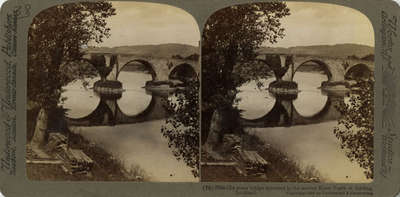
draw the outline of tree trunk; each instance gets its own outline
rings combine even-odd
[[[219,110],[215,110],[212,115],[211,118],[208,136],[206,142],[206,146],[211,147],[209,148],[214,149],[216,148],[222,143],[223,133],[223,124],[222,126],[223,118],[221,113]]]
[[[214,110],[205,110],[207,111],[202,111],[201,118],[201,141],[202,145],[206,143],[210,129],[211,122],[213,113],[214,113]]]
[[[46,109],[42,108],[41,108],[39,112],[37,117],[36,124],[32,140],[31,141],[31,146],[37,148],[45,143],[45,139],[47,129],[48,121],[48,112]]]

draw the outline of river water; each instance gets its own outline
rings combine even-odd
[[[73,131],[79,133],[89,140],[105,149],[123,162],[127,168],[134,166],[144,171],[146,178],[150,181],[175,182],[194,182],[199,180],[191,175],[191,168],[187,167],[185,163],[176,159],[168,145],[167,139],[163,137],[160,131],[165,122],[165,118],[150,118],[145,121],[129,124],[124,124],[93,126],[80,126],[72,127]],[[351,163],[340,148],[340,143],[333,133],[333,129],[337,124],[337,120],[329,120],[307,124],[294,124],[286,127],[276,126],[259,127],[255,128],[251,127],[246,128],[247,132],[257,135],[263,140],[285,152],[303,166],[312,165],[319,171],[327,182],[370,182],[365,177],[362,169],[355,163]],[[320,113],[328,102],[329,97],[318,89],[322,81],[327,79],[325,75],[297,71],[294,80],[298,83],[300,92],[295,100],[291,101],[294,109],[301,117],[314,117]],[[124,91],[121,98],[116,100],[119,109],[127,116],[134,116],[146,110],[150,105],[153,98],[160,97],[147,92],[143,87],[146,81],[151,80],[151,75],[135,72],[121,72],[119,79],[123,84]],[[237,95],[241,100],[238,104],[239,108],[243,110],[243,118],[253,120],[263,117],[276,107],[277,99],[267,91],[262,91],[257,88],[255,82],[251,82],[240,87],[241,92]],[[62,105],[69,110],[67,116],[71,118],[82,118],[92,113],[100,103],[101,99],[91,88],[85,89],[79,80],[66,86],[63,96],[67,98]],[[99,78],[89,79],[89,88]],[[266,85],[276,79],[269,79],[264,81]],[[159,109],[151,109],[158,113]]]
[[[280,126],[251,127],[247,127],[246,131],[259,137],[264,141],[276,147],[282,151],[288,154],[288,156],[297,161],[304,167],[310,165],[315,167],[327,182],[360,182],[371,182],[366,179],[362,168],[356,163],[350,162],[341,148],[339,140],[334,136],[333,129],[337,124],[337,118],[331,120],[316,122],[309,124],[298,124],[297,126],[295,121],[289,126],[284,127]],[[327,81],[327,76],[317,73],[303,72],[297,71],[293,79],[298,83],[300,92],[295,100],[291,101],[293,107],[298,114],[297,116],[305,118],[322,116],[320,111],[325,112],[324,107],[328,102],[328,96],[322,93],[319,87],[322,81]],[[274,108],[277,99],[267,91],[262,91],[258,89],[254,81],[240,87],[241,92],[237,96],[241,99],[238,104],[239,109],[244,110],[242,114],[244,118],[252,120],[268,117],[268,113]],[[268,84],[276,79],[270,79],[263,81]],[[348,98],[340,98],[346,101]],[[333,113],[325,113],[329,115]]]
[[[126,91],[116,101],[117,105],[124,115],[133,117],[138,114],[146,110],[151,114],[146,117],[144,121],[128,124],[103,125],[95,126],[77,126],[71,127],[71,131],[79,133],[92,142],[100,146],[124,163],[127,168],[139,168],[144,174],[146,179],[150,181],[171,182],[193,182],[199,180],[193,177],[191,170],[183,161],[178,161],[168,146],[168,140],[161,133],[161,126],[165,124],[165,117],[162,113],[164,109],[160,109],[161,103],[150,105],[155,99],[158,103],[160,96],[147,92],[144,88],[145,82],[151,80],[151,75],[138,72],[126,72],[122,71],[119,76],[119,81],[123,82],[123,87]],[[67,98],[62,105],[68,109],[67,113],[68,118],[81,118],[86,117],[96,109],[101,99],[91,88],[85,89],[82,85],[82,81],[76,81],[66,86],[63,96]],[[88,87],[92,87],[94,82],[100,79],[97,78],[92,79],[88,79],[89,83]],[[152,106],[149,111],[149,106]]]

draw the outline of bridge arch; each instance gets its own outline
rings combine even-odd
[[[170,79],[175,79],[183,81],[183,82],[188,80],[197,76],[197,74],[195,70],[193,65],[187,63],[183,63],[175,66],[170,69],[169,78]]]
[[[74,118],[66,117],[66,120],[69,125],[78,126],[111,126],[119,124],[131,124],[151,120],[155,120],[164,118],[165,116],[164,108],[162,106],[161,98],[158,98],[153,95],[151,100],[147,107],[142,111],[138,113],[133,115],[125,114],[121,109],[117,102],[117,99],[110,99],[112,100],[105,99],[101,99],[96,109],[89,114],[83,117],[79,118]]]
[[[296,118],[295,122],[298,122],[296,123],[302,125],[305,124],[310,124],[322,122],[321,120],[322,120],[331,112],[329,111],[333,109],[332,106],[332,102],[330,98],[328,97],[324,107],[318,112],[310,116],[303,116],[299,113],[295,107],[293,109],[293,114]]]
[[[301,119],[306,119],[310,121],[313,121],[314,119],[318,119],[323,116],[328,112],[331,107],[332,102],[331,101],[329,97],[330,96],[325,96],[326,99],[322,107],[315,113],[310,114],[312,115],[306,115],[300,112],[298,108],[300,106],[296,106],[296,105],[293,101],[293,110],[294,112],[297,116],[303,118]]]
[[[346,80],[355,80],[359,79],[364,80],[368,80],[373,74],[373,72],[366,64],[360,63],[349,67],[346,71],[344,76]]]
[[[116,65],[118,65],[118,59],[117,55],[112,54],[110,55],[106,53],[88,53],[79,59],[77,63],[84,63],[90,66],[97,71],[97,72],[101,79],[106,79],[109,74],[110,74]]]
[[[276,76],[280,75],[278,74],[279,70],[278,72],[278,67],[274,67],[270,65],[272,65],[269,61],[262,59],[258,59],[258,58],[254,60],[258,63],[263,63],[263,66],[266,66],[270,71],[271,72],[273,73],[273,77],[275,77],[275,79],[279,78]]]
[[[243,125],[251,127],[256,127],[260,128],[267,127],[288,126],[290,125],[290,115],[286,108],[283,106],[280,100],[276,99],[272,108],[263,116],[259,118],[253,119],[249,119],[241,117],[240,120]]]
[[[313,63],[318,65],[318,66],[322,67],[322,68],[324,72],[326,76],[327,74],[328,80],[329,81],[331,81],[332,77],[332,71],[331,71],[329,66],[323,61],[318,59],[309,59],[311,60],[307,60],[301,63],[297,66],[295,68],[293,72],[292,79],[292,81],[294,77],[299,68],[300,68],[305,65],[309,63]]]
[[[343,97],[339,96],[329,96],[326,101],[324,107],[316,113],[308,116],[304,116],[298,112],[296,108],[293,104],[293,100],[285,103],[285,100],[276,100],[273,109],[261,118],[253,119],[248,119],[241,117],[240,120],[243,126],[247,127],[260,128],[286,126],[302,125],[315,124],[324,122],[336,120],[343,115],[334,107],[340,102],[343,102]]]
[[[293,55],[272,54],[271,54],[264,54],[265,59],[256,58],[255,60],[262,63],[270,69],[274,74],[275,79],[277,80],[281,80],[284,75],[286,74],[290,67],[290,65],[293,65],[294,63],[294,59]]]
[[[118,122],[124,124],[131,123],[142,122],[146,121],[148,117],[147,117],[154,109],[156,105],[156,97],[152,96],[150,101],[144,110],[143,110],[136,114],[128,114],[124,112],[121,108],[117,102],[116,107],[116,115],[115,115]]]
[[[104,99],[101,99],[98,104],[96,108],[89,114],[83,117],[78,118],[74,118],[66,117],[66,119],[69,125],[78,126],[89,126],[110,125],[114,125],[115,123],[115,115],[112,110],[108,107]]]
[[[149,72],[150,75],[151,73],[152,79],[153,80],[155,80],[157,76],[156,72],[153,65],[149,62],[145,60],[141,59],[134,59],[127,62],[117,70],[116,78],[118,79],[118,77],[121,71],[130,64],[134,63],[138,63],[142,65],[145,70]]]

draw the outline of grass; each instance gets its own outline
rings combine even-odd
[[[225,181],[242,182],[324,182],[325,180],[314,166],[301,167],[300,163],[290,158],[283,152],[269,145],[254,135],[246,133],[241,136],[242,140],[241,145],[243,150],[250,150],[257,151],[260,156],[271,164],[264,169],[262,169],[263,176],[250,176],[252,175],[244,176],[237,172],[234,167],[226,166],[207,166],[203,165],[201,169],[201,177],[202,181],[215,182]],[[202,152],[202,161],[213,161],[207,155],[206,153]],[[229,153],[225,153],[225,155],[229,155]]]
[[[147,179],[146,173],[138,166],[132,165],[127,168],[124,164],[124,162],[118,159],[106,151],[98,145],[95,145],[78,134],[67,131],[60,131],[69,136],[69,147],[75,149],[80,149],[94,161],[94,165],[90,173],[86,175],[73,174],[69,174],[63,171],[61,165],[51,164],[26,164],[26,169],[27,177],[32,180],[71,181],[146,181]],[[36,122],[36,117],[39,110],[35,109],[27,110],[27,142],[29,142],[32,138]],[[52,155],[52,153],[47,150],[48,155]],[[27,145],[27,152],[30,152],[29,148]],[[44,149],[46,151],[45,146]],[[30,160],[29,156],[27,156]]]
[[[304,169],[299,162],[288,157],[287,154],[276,148],[266,143],[253,134],[245,134],[243,140],[244,140],[244,144],[252,146],[256,145],[254,149],[258,151],[261,157],[262,157],[271,163],[271,168],[274,173],[278,174],[280,180],[277,181],[281,182],[322,182],[323,180],[320,174],[315,168],[314,166],[306,166]]]

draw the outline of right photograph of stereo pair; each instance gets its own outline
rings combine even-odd
[[[311,182],[334,183],[367,183],[373,181],[374,163],[373,147],[374,129],[374,31],[369,19],[359,11],[351,8],[332,4],[297,2],[270,2],[233,5],[219,10],[209,17],[203,29],[201,41],[201,154],[200,165],[201,181],[206,182]]]

